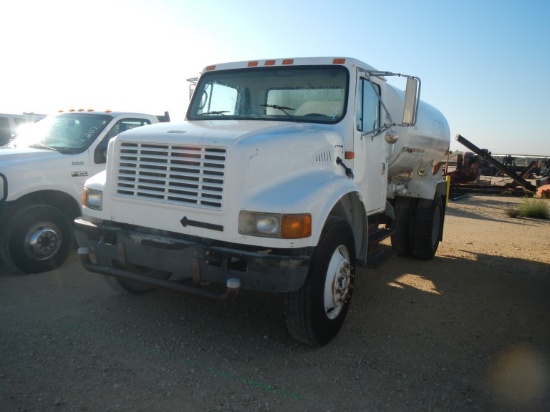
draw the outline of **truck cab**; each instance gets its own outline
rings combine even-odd
[[[87,178],[104,170],[106,162],[106,151],[109,140],[123,131],[159,122],[159,116],[141,113],[107,111],[103,112],[81,110],[58,113],[47,117],[21,131],[9,145],[0,147],[0,256],[6,265],[16,272],[33,273],[54,269],[64,262],[73,244],[72,220],[80,214],[81,193],[84,182]],[[166,114],[160,118],[166,121]]]

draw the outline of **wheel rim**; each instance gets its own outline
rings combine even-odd
[[[31,227],[25,238],[25,249],[28,256],[36,260],[45,260],[56,254],[60,248],[62,238],[60,230],[56,225],[50,222],[40,222]]]
[[[351,267],[350,263],[349,252],[345,246],[341,244],[334,252],[329,263],[325,282],[324,301],[325,314],[330,319],[335,319],[340,313],[349,299],[349,293],[351,281]]]

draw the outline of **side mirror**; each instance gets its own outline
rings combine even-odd
[[[406,85],[405,98],[402,123],[405,126],[413,126],[416,122],[417,113],[419,96],[419,89],[420,87],[418,78],[408,77]]]

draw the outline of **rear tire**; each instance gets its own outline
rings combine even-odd
[[[436,195],[436,199],[432,200],[420,199],[417,204],[414,222],[413,237],[413,245],[412,256],[419,259],[427,260],[433,258],[438,248],[439,242],[442,236],[443,223],[444,219],[444,212],[442,200],[440,196]]]
[[[0,236],[0,255],[5,264],[14,271],[26,273],[39,273],[55,269],[63,264],[71,251],[74,241],[74,236],[72,222],[69,217],[55,207],[47,205],[29,205],[15,212],[6,219],[4,227]]]
[[[414,211],[416,204],[416,199],[404,197],[397,197],[394,203],[394,212],[395,218],[394,222],[395,226],[395,231],[391,236],[391,241],[392,249],[400,256],[407,256],[411,255],[413,248],[413,239],[412,235],[413,231]]]
[[[290,335],[300,342],[312,345],[325,345],[337,335],[343,324],[351,301],[356,260],[354,239],[351,227],[345,220],[337,218],[329,218],[322,232],[319,243],[314,249],[307,278],[302,288],[295,292],[287,293],[285,300],[285,322]]]

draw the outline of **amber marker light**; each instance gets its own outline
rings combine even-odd
[[[249,61],[248,63],[248,67],[254,67],[258,66],[258,61]]]
[[[205,68],[206,71],[210,71],[215,70],[216,66],[217,65],[210,65]]]
[[[355,155],[353,151],[346,151],[344,155],[345,159],[352,160],[350,159],[354,159]]]
[[[266,66],[271,66],[275,65],[276,61],[274,60],[266,60],[264,64]]]
[[[337,58],[333,59],[333,64],[345,64],[346,61],[345,58]]]
[[[310,214],[296,214],[292,215],[283,215],[281,223],[281,233],[280,238],[291,239],[305,238],[311,236],[311,227],[312,223]]]
[[[294,63],[294,59],[284,59],[282,62],[283,65],[290,65]]]

